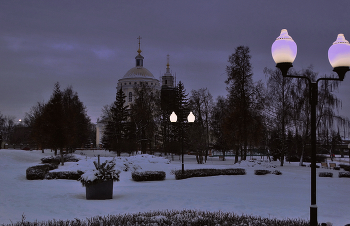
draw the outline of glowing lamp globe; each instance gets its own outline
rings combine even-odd
[[[343,34],[338,34],[338,35],[337,39],[329,49],[328,52],[328,57],[329,61],[333,68],[338,67],[349,67],[350,65],[350,45],[348,41],[345,38]]]
[[[297,46],[292,37],[288,35],[288,33],[287,29],[282,29],[279,38],[278,36],[271,48],[272,56],[276,64],[281,63],[293,63],[296,57],[297,51]]]
[[[177,116],[174,111],[173,111],[171,115],[170,116],[170,121],[173,122],[177,122]]]
[[[188,122],[192,122],[191,123],[195,121],[195,117],[191,111],[187,118]]]

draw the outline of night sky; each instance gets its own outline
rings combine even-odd
[[[207,87],[215,99],[219,95],[227,95],[225,80],[227,76],[225,71],[229,55],[240,45],[248,46],[251,51],[254,81],[267,81],[262,69],[276,67],[271,55],[271,45],[280,33],[281,29],[286,28],[298,46],[298,54],[293,65],[296,70],[306,69],[310,64],[320,76],[331,75],[333,72],[328,60],[328,49],[340,33],[344,34],[346,39],[350,41],[350,0],[327,1],[307,1],[303,0],[283,1],[260,0],[252,1],[225,0],[217,1],[180,1],[34,1],[10,1],[0,0],[0,111],[3,115],[16,117],[21,120],[35,103],[49,100],[56,82],[60,83],[62,89],[71,85],[87,108],[87,112],[93,123],[100,116],[102,107],[113,102],[115,98],[117,82],[130,68],[134,67],[138,46],[137,37],[141,36],[141,48],[144,58],[144,67],[150,70],[157,79],[165,72],[167,55],[170,54],[170,68],[177,78],[183,82],[188,93],[192,90]],[[342,100],[343,108],[339,114],[350,118],[350,71],[335,93]]]

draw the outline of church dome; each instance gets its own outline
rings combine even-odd
[[[150,78],[154,79],[154,77],[152,73],[147,69],[143,67],[132,67],[123,77],[123,79],[128,78]]]

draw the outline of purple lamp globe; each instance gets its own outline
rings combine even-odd
[[[281,63],[293,63],[296,57],[297,51],[297,46],[292,37],[288,35],[288,33],[287,29],[282,29],[279,38],[278,36],[271,48],[272,56],[276,64]]]
[[[341,82],[344,78],[346,72],[349,71],[350,63],[350,45],[348,41],[345,38],[343,34],[338,34],[338,35],[337,39],[329,49],[328,52],[328,58],[330,63],[334,69],[333,71],[335,71],[338,75]]]

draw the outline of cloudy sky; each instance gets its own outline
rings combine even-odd
[[[50,97],[55,83],[60,82],[62,89],[71,85],[87,108],[87,112],[93,123],[100,116],[102,107],[113,102],[115,97],[117,81],[131,68],[135,66],[135,58],[138,47],[138,36],[142,37],[141,44],[142,54],[145,58],[144,65],[158,79],[165,71],[167,54],[170,54],[170,66],[178,81],[183,81],[187,91],[207,87],[214,97],[227,94],[225,82],[226,76],[225,70],[228,58],[240,44],[248,46],[251,50],[254,81],[266,80],[263,71],[264,67],[274,68],[275,64],[271,56],[271,45],[280,33],[281,29],[286,28],[298,46],[298,54],[293,66],[297,71],[312,65],[320,76],[331,75],[332,69],[328,61],[327,51],[330,46],[336,39],[338,33],[342,33],[350,41],[350,0],[327,1],[321,0],[315,1],[295,0],[291,1],[253,0],[240,1],[236,0],[204,1],[177,0],[173,1],[78,1],[12,1],[0,0],[0,112],[4,115],[14,116],[17,120],[21,118],[38,102],[47,101]],[[343,108],[339,113],[350,118],[350,72],[335,93],[343,101]]]

